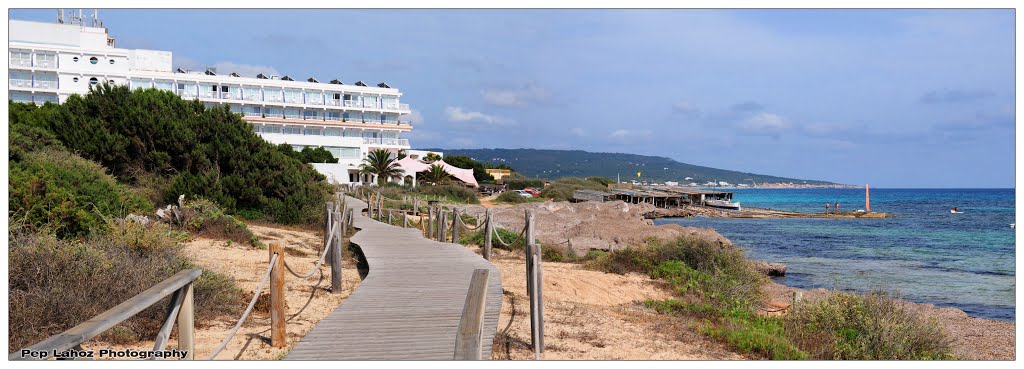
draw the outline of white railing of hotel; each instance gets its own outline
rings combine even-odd
[[[55,89],[59,86],[58,85],[57,81],[38,81],[38,80],[33,83],[33,87],[35,88],[44,89]]]
[[[37,68],[55,68],[56,66],[56,62],[51,60],[37,60],[34,66]]]
[[[11,79],[10,81],[10,85],[11,87],[15,87],[32,88],[32,82],[31,80]]]
[[[33,62],[29,59],[11,59],[10,62],[12,66],[23,67],[31,67]]]
[[[385,138],[381,138],[363,137],[363,144],[393,145],[408,146],[409,144],[408,139]]]

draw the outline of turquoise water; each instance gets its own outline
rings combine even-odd
[[[752,259],[783,263],[788,266],[787,275],[776,280],[781,283],[802,288],[832,288],[854,291],[881,289],[899,292],[909,300],[959,308],[972,316],[1005,320],[1015,320],[1015,233],[1009,225],[1015,221],[1014,189],[871,189],[871,210],[892,213],[896,218],[880,219],[764,219],[674,218],[656,220],[658,224],[675,223],[687,226],[711,227],[745,249]],[[864,189],[738,189],[734,198],[745,206],[786,210],[823,212],[825,202],[839,202],[841,211],[864,209]],[[964,214],[949,214],[952,207],[958,207]]]

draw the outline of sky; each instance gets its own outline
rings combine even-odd
[[[120,47],[173,51],[175,67],[198,69],[208,66],[251,76],[261,72],[303,79],[385,82],[403,92],[402,101],[412,106],[414,130],[406,136],[415,148],[514,148],[569,149],[663,156],[692,164],[771,175],[885,187],[1014,187],[1015,80],[1014,10],[102,10],[100,16]],[[11,10],[11,19],[54,21],[56,10]]]

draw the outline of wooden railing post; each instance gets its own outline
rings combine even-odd
[[[428,210],[428,222],[426,227],[428,230],[428,239],[434,239],[434,207],[429,207]]]
[[[531,209],[527,209],[525,213],[524,248],[526,259],[527,284],[530,301],[531,331],[532,344],[534,348],[536,359],[540,359],[540,353],[543,352],[543,324],[541,295],[542,295],[541,257],[540,246],[536,244],[535,235],[534,213]]]
[[[447,214],[443,209],[439,209],[438,219],[437,224],[437,242],[447,242],[446,236],[447,234],[446,230]]]
[[[403,210],[402,214],[403,222],[403,228],[408,228],[409,224],[408,219],[408,214],[406,214]]]
[[[342,230],[343,216],[339,213],[335,213],[336,224],[334,231],[334,238],[331,247],[330,263],[331,267],[331,292],[334,294],[341,294],[343,285],[342,262],[343,257],[342,240]]]
[[[481,360],[483,345],[483,328],[485,315],[489,273],[489,269],[477,269],[473,271],[457,333],[454,360]]]
[[[414,215],[418,216],[419,214],[419,209],[418,211],[419,205],[419,199],[418,197],[414,197],[413,200],[413,207]]]
[[[453,209],[452,235],[452,243],[459,244],[459,231],[461,220],[460,215],[457,210],[458,209]]]
[[[272,268],[270,279],[270,306],[271,328],[271,347],[287,347],[285,294],[284,253],[280,245],[276,243],[271,243],[269,249],[269,253],[271,260],[276,253],[278,256]]]
[[[332,220],[332,217],[334,213],[334,202],[325,202],[325,216],[324,231],[323,236],[324,250],[328,253],[326,257],[329,261],[331,258],[331,250],[330,246],[327,242],[330,236],[331,228],[334,223]]]
[[[185,360],[193,360],[195,349],[195,333],[194,329],[195,325],[195,319],[193,283],[189,283],[184,289],[184,294],[179,311],[177,319],[178,331],[178,349],[186,352]]]
[[[492,217],[492,209],[488,208],[485,212],[485,228],[483,256],[486,260],[490,260],[491,255],[492,245],[493,239],[492,239],[494,230],[493,226]]]
[[[389,225],[393,225],[394,221],[393,220],[393,214],[392,210],[388,209],[387,211],[388,217],[388,223]]]

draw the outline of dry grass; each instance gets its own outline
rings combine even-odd
[[[16,350],[68,329],[122,302],[181,270],[195,267],[179,254],[181,235],[159,224],[147,227],[131,222],[109,222],[109,233],[91,236],[83,240],[59,240],[53,236],[11,230],[9,255],[10,308],[9,333],[9,350]],[[242,307],[241,293],[230,280],[216,273],[205,272],[195,284],[196,321],[201,322],[220,315],[238,313]],[[167,303],[166,299],[113,328],[100,338],[113,342],[128,342],[151,338],[158,331]]]
[[[784,325],[786,335],[802,349],[817,359],[854,360],[907,360],[952,359],[951,342],[937,322],[907,309],[907,303],[882,292],[874,292],[863,295],[835,292],[827,298],[813,303],[798,304],[793,312],[786,317]]]

